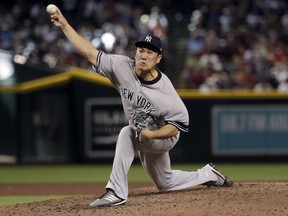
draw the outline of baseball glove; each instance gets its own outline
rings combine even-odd
[[[133,117],[133,123],[135,130],[135,137],[140,143],[141,141],[140,136],[141,132],[144,128],[148,128],[150,130],[155,130],[159,129],[158,124],[157,126],[156,120],[153,116],[148,113],[146,113],[142,111],[138,112],[136,112]]]

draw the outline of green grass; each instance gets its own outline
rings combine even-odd
[[[40,165],[0,166],[0,184],[11,183],[88,183],[107,182],[111,171],[111,164],[106,165]],[[235,163],[237,164],[229,163],[217,163],[217,168],[222,171],[232,179],[237,182],[242,181],[288,181],[288,163]],[[56,198],[62,198],[59,196],[15,196],[11,197],[7,196],[0,196],[0,206],[5,205],[26,202],[38,201]],[[137,182],[148,182],[149,178],[140,164],[136,164],[131,167],[128,177],[130,183]],[[189,171],[194,171],[206,164],[175,164],[171,168]]]
[[[109,176],[111,170],[111,166],[100,166],[78,165],[33,165],[31,166],[23,165],[21,166],[8,166],[0,167],[0,183],[66,183],[89,182],[101,182],[106,181]]]
[[[0,166],[0,183],[84,183],[105,182],[108,180],[111,170],[112,165],[111,164],[107,165],[36,165],[8,166]],[[129,180],[136,182],[142,182],[148,181],[148,178],[142,167],[138,165],[134,165],[131,169],[129,173]]]
[[[107,165],[32,165],[10,166],[0,166],[0,183],[82,183],[105,182],[108,180],[111,170],[111,164]],[[220,163],[216,166],[227,175],[236,181],[288,181],[288,163],[251,163],[228,164]],[[131,167],[128,177],[130,182],[145,182],[150,180],[141,165],[137,164]],[[177,164],[172,166],[173,169],[178,169],[190,171],[195,170],[206,164]]]
[[[3,206],[6,205],[16,204],[25,203],[35,202],[47,200],[52,199],[60,199],[69,196],[60,196],[57,195],[53,196],[3,196],[1,197],[0,195],[0,206],[3,205]]]

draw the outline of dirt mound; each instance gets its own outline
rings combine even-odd
[[[233,188],[225,188],[213,187],[209,188],[200,186],[187,191],[167,192],[159,192],[152,186],[136,186],[130,187],[130,193],[128,202],[125,205],[116,207],[91,209],[88,204],[95,199],[101,193],[92,194],[95,190],[87,194],[75,195],[62,199],[53,199],[45,201],[4,206],[0,207],[1,216],[22,215],[53,216],[55,215],[60,216],[65,215],[70,216],[99,215],[103,216],[120,215],[134,216],[143,215],[163,215],[167,216],[184,215],[205,215],[209,216],[222,215],[220,216],[229,215],[241,216],[254,215],[288,215],[288,207],[287,203],[288,197],[288,183],[282,182],[264,182],[242,183],[236,182]],[[80,191],[86,186],[78,184]],[[48,187],[53,188],[53,184]]]

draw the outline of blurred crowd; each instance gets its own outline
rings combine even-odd
[[[82,35],[93,43],[95,47],[112,53],[123,54],[134,57],[135,48],[134,43],[141,35],[150,32],[160,37],[167,48],[173,46],[169,42],[178,40],[172,37],[174,31],[182,31],[187,34],[186,49],[182,51],[183,56],[180,68],[172,82],[179,88],[198,89],[202,91],[212,91],[220,89],[251,89],[257,91],[268,91],[273,90],[288,91],[288,54],[287,50],[288,22],[288,0],[204,0],[200,1],[148,0],[62,0],[55,1],[19,0],[12,0],[0,3],[0,49],[7,50],[13,53],[14,61],[21,64],[31,64],[52,69],[61,72],[72,66],[91,69],[91,65],[81,56],[76,53],[61,31],[50,23],[49,16],[46,12],[46,6],[50,3],[56,4],[62,11],[72,26]],[[181,9],[186,11],[181,15],[190,17],[190,21],[185,29],[168,29],[169,24],[168,13],[177,6],[182,5]],[[169,53],[169,48],[164,50]],[[170,37],[167,36],[170,30]]]
[[[11,51],[14,57],[14,62],[22,64],[31,64],[52,69],[59,72],[65,71],[69,67],[78,67],[91,69],[91,65],[81,56],[77,54],[62,32],[56,27],[51,24],[49,16],[46,11],[46,6],[51,3],[57,5],[70,23],[80,34],[92,42],[94,46],[107,52],[122,54],[134,57],[135,48],[134,43],[141,34],[151,32],[158,36],[165,42],[168,23],[166,16],[160,10],[160,6],[163,7],[169,2],[161,0],[142,0],[138,1],[124,0],[62,0],[55,1],[19,0],[11,0],[0,3],[0,18],[1,22],[0,43],[0,49]]]
[[[191,12],[191,18],[188,27],[190,33],[187,47],[187,51],[184,66],[179,79],[178,88],[188,88],[199,89],[204,92],[214,91],[220,89],[248,89],[258,91],[266,91],[277,90],[282,92],[288,90],[288,54],[287,50],[288,34],[288,1],[284,0],[243,0],[239,1],[227,0],[205,0],[198,4],[196,9]]]

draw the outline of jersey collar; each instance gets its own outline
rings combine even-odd
[[[143,78],[140,77],[136,74],[141,83],[147,85],[151,85],[156,83],[161,79],[162,75],[160,71],[156,68],[156,69],[158,73],[157,77],[155,79],[151,80],[148,81],[143,79]]]

